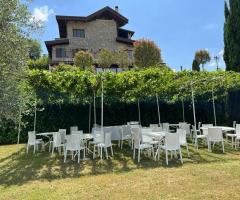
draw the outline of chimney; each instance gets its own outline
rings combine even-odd
[[[115,6],[115,11],[118,12],[119,12],[119,7],[117,6]]]

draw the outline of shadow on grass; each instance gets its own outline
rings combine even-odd
[[[23,146],[18,153],[13,153],[0,159],[0,185],[7,187],[13,185],[21,185],[31,181],[38,180],[40,181],[45,180],[50,181],[65,178],[76,178],[87,175],[94,176],[109,173],[125,173],[137,169],[166,168],[176,168],[191,164],[200,164],[222,162],[228,162],[236,160],[239,160],[239,152],[232,149],[230,146],[226,145],[226,154],[222,153],[221,147],[216,146],[213,152],[208,152],[205,146],[199,145],[199,153],[190,145],[190,153],[191,157],[187,158],[186,150],[183,147],[183,152],[184,164],[182,165],[179,160],[175,158],[169,162],[169,166],[166,166],[164,153],[161,154],[160,161],[155,161],[141,154],[141,162],[137,164],[137,160],[132,160],[132,150],[126,145],[123,150],[114,145],[114,157],[108,160],[90,159],[86,161],[81,161],[79,165],[76,160],[71,160],[71,156],[67,157],[67,162],[63,164],[63,155],[56,153],[52,157],[49,152],[39,152],[35,154],[30,153],[26,155],[26,150]],[[17,146],[13,146],[14,149]],[[92,156],[91,154],[87,156]]]

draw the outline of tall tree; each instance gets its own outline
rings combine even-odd
[[[200,71],[200,65],[197,61],[197,60],[194,59],[192,65],[192,71]]]
[[[150,67],[163,62],[161,56],[161,52],[160,48],[152,41],[143,39],[142,40],[136,41],[134,44],[134,61],[136,66],[142,68]]]
[[[195,53],[195,59],[198,63],[202,65],[202,69],[204,72],[204,65],[209,62],[210,62],[211,58],[210,53],[206,50],[202,49],[204,50],[200,50]]]
[[[27,64],[27,60],[29,59],[28,43],[30,35],[36,26],[33,20],[29,20],[33,18],[28,9],[28,5],[26,1],[22,0],[0,0],[0,42],[1,46],[0,55],[0,121],[2,117],[3,118],[14,119],[12,120],[18,121],[19,117],[19,111],[25,102],[23,93],[22,86],[25,82],[25,73]]]
[[[240,21],[240,0],[229,0],[229,5],[225,0],[225,14],[224,35],[224,41],[225,45],[224,50],[224,58],[226,65],[226,70],[229,71],[235,71],[240,72]]]
[[[76,53],[74,57],[74,63],[76,66],[81,68],[82,69],[91,69],[93,64],[93,55],[88,51],[80,51]]]
[[[33,60],[36,60],[40,58],[41,57],[41,53],[42,49],[41,50],[41,45],[38,40],[32,39],[30,39],[29,42],[29,58]]]

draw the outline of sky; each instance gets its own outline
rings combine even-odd
[[[225,64],[222,58],[224,45],[223,40],[224,10],[224,0],[35,0],[30,4],[30,9],[33,15],[36,19],[41,20],[44,25],[43,33],[37,36],[42,45],[43,53],[47,53],[44,41],[48,40],[52,40],[59,37],[58,28],[55,15],[86,16],[106,6],[114,7],[119,6],[120,13],[129,19],[129,23],[124,28],[135,31],[134,40],[143,38],[153,40],[161,49],[164,62],[174,70],[179,71],[181,66],[185,69],[190,69],[193,61],[195,52],[200,49],[206,49],[211,53],[211,57],[220,56],[219,64],[221,68],[225,68]],[[216,64],[214,60],[209,63],[204,67],[209,71],[216,70]]]

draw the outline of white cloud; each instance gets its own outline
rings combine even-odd
[[[204,26],[203,29],[205,31],[213,31],[217,29],[219,27],[215,24],[208,24]]]
[[[223,48],[218,54],[219,56],[223,56],[224,52]]]
[[[54,14],[54,13],[53,9],[48,8],[48,7],[47,5],[40,7],[38,7],[34,8],[33,15],[32,14],[33,18],[32,20],[37,21],[35,22],[43,23],[48,21],[48,17],[53,14]]]

